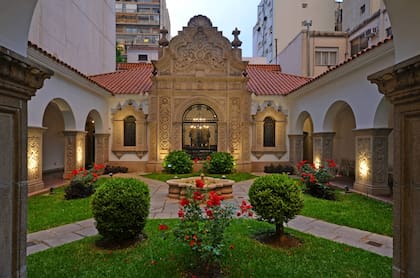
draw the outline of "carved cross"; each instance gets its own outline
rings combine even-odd
[[[234,48],[237,48],[241,46],[242,42],[243,41],[240,41],[238,37],[240,33],[240,29],[239,31],[237,27],[233,30],[232,35],[234,35],[234,38],[231,44]]]

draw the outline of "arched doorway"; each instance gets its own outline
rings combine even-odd
[[[88,169],[92,167],[95,161],[95,142],[94,138],[95,134],[95,120],[89,115],[87,118],[85,125],[86,136],[85,139],[85,168]]]
[[[189,107],[184,113],[182,127],[182,149],[191,155],[192,158],[205,159],[212,152],[217,151],[217,143],[218,133],[217,116],[212,108],[204,104],[196,104]]]
[[[312,163],[313,161],[313,142],[312,138],[313,128],[313,123],[311,118],[308,113],[308,115],[304,121],[303,126],[303,160],[306,160]]]

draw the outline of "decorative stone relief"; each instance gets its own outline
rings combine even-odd
[[[95,138],[95,161],[98,165],[99,164],[105,163],[109,161],[109,155],[108,157],[109,151],[109,138],[110,134],[100,134],[96,133],[94,134]]]
[[[170,135],[171,115],[170,98],[165,96],[161,96],[159,99],[159,143],[158,141],[159,147],[159,159],[162,159],[169,153],[170,149]]]
[[[286,145],[286,124],[287,118],[285,114],[277,110],[270,106],[268,106],[262,111],[258,111],[253,117],[253,126],[252,135],[253,140],[251,150],[252,154],[259,159],[265,154],[273,154],[280,159],[287,152]],[[275,142],[274,147],[264,147],[264,121],[267,117],[271,117],[275,122]]]
[[[120,159],[124,154],[128,153],[132,153],[136,154],[141,159],[147,151],[147,123],[146,119],[147,117],[144,113],[142,109],[133,105],[129,104],[116,111],[113,115],[112,120],[113,129],[112,144],[111,151]],[[132,116],[135,118],[136,132],[136,142],[135,146],[124,146],[124,121],[128,116]],[[103,157],[103,159],[108,159],[107,157]]]
[[[290,151],[289,156],[289,161],[294,165],[301,161],[303,158],[303,140],[304,136],[301,134],[297,134],[299,135],[288,135],[289,139],[289,147]]]
[[[372,149],[371,144],[372,146],[371,137],[356,137],[356,175],[360,181],[360,183],[371,183],[372,171],[371,173],[372,165]]]
[[[41,160],[42,154],[42,147],[41,149],[42,144],[41,140],[43,139],[38,136],[34,135],[35,136],[28,136],[28,180],[35,180],[41,178],[40,173],[41,168],[42,170],[42,158]]]

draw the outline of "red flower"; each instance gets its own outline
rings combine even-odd
[[[209,194],[209,201],[208,199],[207,204],[209,207],[215,206],[219,206],[221,205],[221,201],[225,198],[223,196],[219,196],[216,192],[212,191],[210,191]]]
[[[168,230],[169,228],[167,225],[163,224],[159,224],[159,229],[160,231],[164,230]]]
[[[196,201],[200,201],[204,199],[204,195],[200,192],[196,191],[194,193],[193,199]]]
[[[181,198],[180,205],[183,206],[189,205],[189,203],[190,203],[188,199],[183,198],[182,200]]]
[[[213,217],[213,211],[209,209],[205,208],[205,211],[208,217],[212,219]]]
[[[197,156],[194,160],[194,163],[198,163],[199,159]]]
[[[247,203],[245,200],[243,200],[241,206],[240,205],[241,211],[242,215],[243,214],[247,212],[248,210],[252,209],[252,205]]]
[[[205,185],[203,181],[204,180],[198,179],[195,180],[196,186],[198,188],[204,188],[204,184]]]
[[[211,156],[207,156],[207,161],[211,161]]]
[[[335,168],[337,166],[335,162],[333,161],[335,160],[330,159],[332,160],[326,160],[328,164],[328,167],[331,168]]]
[[[185,214],[183,210],[181,209],[179,209],[178,214],[179,219],[180,218],[184,218]]]
[[[192,247],[195,245],[195,240],[191,240],[189,244],[191,248]]]

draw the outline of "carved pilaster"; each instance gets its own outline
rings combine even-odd
[[[355,156],[356,166],[354,188],[359,191],[374,195],[386,195],[390,193],[390,189],[388,185],[388,136],[392,129],[383,129],[367,129],[355,130],[356,158]]]
[[[302,160],[303,160],[303,143],[304,135],[300,134],[292,135],[294,134],[290,134],[288,135],[289,139],[289,161],[294,165],[295,165]]]
[[[84,168],[85,160],[85,139],[86,131],[64,131],[65,142],[64,171],[63,178],[68,178],[69,174],[75,169]]]
[[[328,159],[332,159],[333,157],[333,141],[335,133],[333,132],[321,132],[317,133],[313,133],[313,157],[315,165],[319,165],[324,161]]]
[[[1,206],[0,215],[0,256],[1,260],[0,277],[26,277],[26,221],[28,185],[27,180],[27,146],[28,142],[27,131],[27,101],[34,95],[36,90],[42,87],[44,80],[52,75],[52,72],[7,49],[0,46],[0,128],[1,132],[0,141],[0,202]]]
[[[42,145],[43,147],[43,134],[47,128],[37,127],[28,127],[28,144],[27,157],[28,161],[27,165],[28,169],[28,191],[29,193],[33,192],[38,191],[44,188],[44,183],[42,179],[43,150]]]
[[[241,147],[241,130],[240,107],[240,99],[237,97],[231,97],[229,100],[230,114],[229,112],[230,117],[230,121],[229,132],[230,133],[229,140],[230,152],[236,160],[242,159],[241,158],[241,153],[240,155]]]
[[[420,266],[418,260],[420,253],[420,164],[420,55],[369,76],[368,79],[373,83],[377,84],[379,89],[390,101],[394,106],[393,124],[394,130],[394,163],[393,167],[394,183],[393,188],[394,204],[393,208],[394,216],[394,226],[393,230],[394,236],[393,277],[420,277]]]
[[[100,164],[105,163],[109,161],[109,140],[110,134],[102,134],[96,133],[94,134],[95,140],[95,163]]]
[[[158,149],[159,155],[159,160],[163,160],[170,152],[170,136],[171,128],[170,130],[171,124],[171,108],[170,97],[163,96],[159,98],[159,132],[158,141],[159,151]]]

